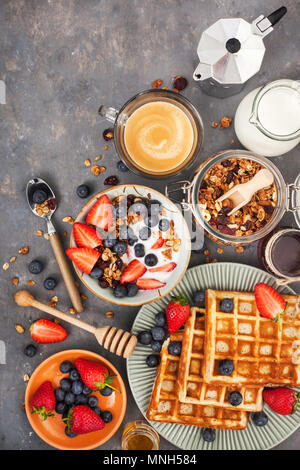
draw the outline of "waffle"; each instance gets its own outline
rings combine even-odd
[[[284,385],[295,386],[300,385],[300,364],[292,363],[292,357],[300,337],[300,310],[299,297],[295,295],[282,295],[287,303],[286,309],[282,319],[282,327],[280,332],[277,324],[271,320],[261,316],[257,308],[254,294],[245,292],[206,290],[206,327],[205,358],[203,372],[205,381],[208,383],[238,385],[247,384],[257,384],[273,386],[278,385]],[[219,361],[226,358],[233,360],[234,370],[230,376],[221,375],[218,368]],[[231,298],[234,303],[233,313],[222,313],[218,307],[222,298]]]
[[[178,400],[177,389],[179,362],[179,357],[168,354],[168,346],[171,341],[182,341],[183,333],[178,332],[170,336],[164,343],[161,352],[161,362],[158,368],[156,378],[149,405],[146,415],[149,420],[167,423],[173,423],[203,427],[227,429],[233,430],[244,429],[248,423],[248,415],[246,412],[237,410],[230,410],[209,405],[201,405],[189,403],[183,403]]]
[[[250,386],[246,385],[241,387],[226,385],[215,385],[205,383],[202,373],[204,358],[205,318],[205,309],[192,307],[190,316],[186,322],[184,331],[178,377],[178,397],[181,402],[221,407],[225,408],[252,412],[261,411],[263,405],[262,394],[263,388],[258,386]],[[228,394],[235,390],[239,391],[243,398],[242,404],[235,407],[230,404],[228,400]]]

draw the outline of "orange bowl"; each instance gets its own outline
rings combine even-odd
[[[51,356],[40,364],[33,373],[28,383],[25,396],[25,408],[28,419],[33,429],[40,438],[50,445],[58,449],[67,450],[87,450],[95,448],[102,445],[112,437],[118,429],[123,420],[126,409],[127,397],[124,383],[120,375],[116,369],[108,360],[97,354],[89,351],[77,349],[62,351]],[[60,372],[59,367],[60,363],[66,360],[73,362],[78,358],[82,358],[97,361],[104,365],[112,372],[116,375],[113,382],[114,387],[118,389],[121,393],[113,392],[110,396],[104,397],[98,392],[91,392],[99,399],[99,407],[103,410],[107,410],[111,411],[113,418],[111,422],[106,424],[103,430],[77,436],[71,439],[65,435],[65,425],[62,420],[62,415],[55,413],[53,417],[49,417],[46,421],[41,421],[40,417],[36,414],[31,414],[31,407],[30,403],[34,393],[43,382],[49,380],[52,384],[54,389],[59,387],[60,380],[68,375]]]

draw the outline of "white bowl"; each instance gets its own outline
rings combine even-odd
[[[189,229],[182,215],[181,210],[175,205],[165,196],[159,192],[145,186],[128,184],[129,185],[121,185],[109,188],[99,193],[87,202],[76,218],[75,222],[85,223],[87,214],[92,206],[101,195],[106,194],[111,201],[117,196],[124,195],[134,194],[138,197],[142,197],[149,198],[160,201],[163,207],[173,220],[176,232],[181,241],[178,253],[174,260],[177,264],[176,268],[168,275],[165,287],[153,290],[140,290],[135,297],[116,298],[113,294],[113,290],[110,288],[104,289],[100,287],[97,280],[84,273],[73,263],[74,268],[80,279],[86,287],[98,297],[109,302],[120,305],[135,306],[146,304],[160,299],[167,295],[173,289],[174,289],[183,276],[188,266],[191,253],[191,243]],[[70,247],[76,247],[76,246],[72,230],[70,241]],[[157,277],[157,273],[153,273],[153,278]]]

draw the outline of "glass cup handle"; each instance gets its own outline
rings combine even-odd
[[[107,105],[101,105],[98,111],[98,114],[102,117],[108,121],[112,123],[115,123],[119,111],[114,108]]]

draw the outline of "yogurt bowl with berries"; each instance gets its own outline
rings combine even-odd
[[[70,247],[65,251],[73,262],[75,270],[83,284],[98,297],[116,304],[137,306],[160,299],[169,293],[178,284],[188,267],[191,251],[191,241],[188,227],[182,215],[181,208],[157,191],[141,185],[120,185],[105,190],[93,197],[82,209],[75,220],[70,240]]]

